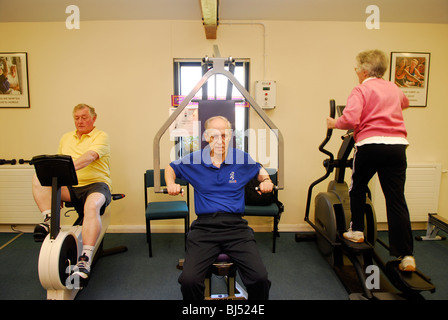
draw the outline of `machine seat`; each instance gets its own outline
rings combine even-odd
[[[228,255],[224,253],[220,253],[222,254],[219,254],[212,266],[211,271],[213,273],[217,275],[223,276],[226,275],[234,275],[235,270],[233,267],[233,263]]]

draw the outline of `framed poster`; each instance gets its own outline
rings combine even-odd
[[[27,53],[0,53],[0,108],[29,108],[30,106],[29,100],[28,77]]]
[[[391,54],[390,77],[390,81],[392,81],[399,87],[400,87],[408,98],[410,103],[410,107],[426,107],[427,103],[430,57],[430,53],[392,52]]]

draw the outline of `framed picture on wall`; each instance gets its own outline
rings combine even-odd
[[[430,53],[395,52],[391,52],[390,81],[393,81],[405,94],[408,97],[411,107],[426,107],[427,103],[428,84],[430,59]]]
[[[0,53],[0,108],[30,108],[28,83],[27,53]]]

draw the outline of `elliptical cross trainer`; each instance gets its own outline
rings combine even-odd
[[[325,175],[313,182],[308,190],[305,219],[313,228],[316,232],[296,234],[296,241],[308,240],[315,237],[318,247],[323,256],[335,271],[347,290],[351,299],[422,299],[421,292],[426,291],[435,292],[435,286],[430,282],[429,278],[419,271],[411,272],[401,272],[398,268],[399,260],[393,260],[386,263],[380,258],[375,247],[377,243],[389,251],[388,247],[384,242],[377,238],[376,217],[369,193],[366,200],[365,225],[365,242],[360,244],[351,242],[342,238],[342,233],[347,230],[351,219],[349,194],[347,184],[344,179],[346,168],[352,168],[353,159],[348,159],[354,146],[354,140],[351,130],[342,137],[343,141],[336,159],[332,153],[324,148],[332,136],[332,129],[328,129],[326,137],[319,147],[319,151],[330,157],[323,162],[326,171]],[[314,224],[309,218],[313,187],[328,178],[335,168],[335,179],[330,182],[326,192],[319,193],[315,199],[315,211]],[[367,283],[366,274],[375,270],[382,271],[379,284],[372,286],[372,283]],[[330,99],[330,117],[334,118],[336,111],[335,101]],[[338,106],[338,114],[342,115],[343,106]],[[384,279],[384,274],[388,280]]]

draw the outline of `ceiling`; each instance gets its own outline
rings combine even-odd
[[[448,25],[448,0],[305,0],[220,0],[219,17],[220,21],[243,20],[301,20],[324,21],[365,21],[370,14],[365,12],[368,5],[376,4],[380,11],[380,22],[440,23]],[[201,12],[199,0],[0,0],[0,22],[65,21],[71,12],[66,13],[66,7],[70,5],[77,5],[80,11],[81,21],[96,20],[146,20],[150,19],[173,20],[201,20]]]

